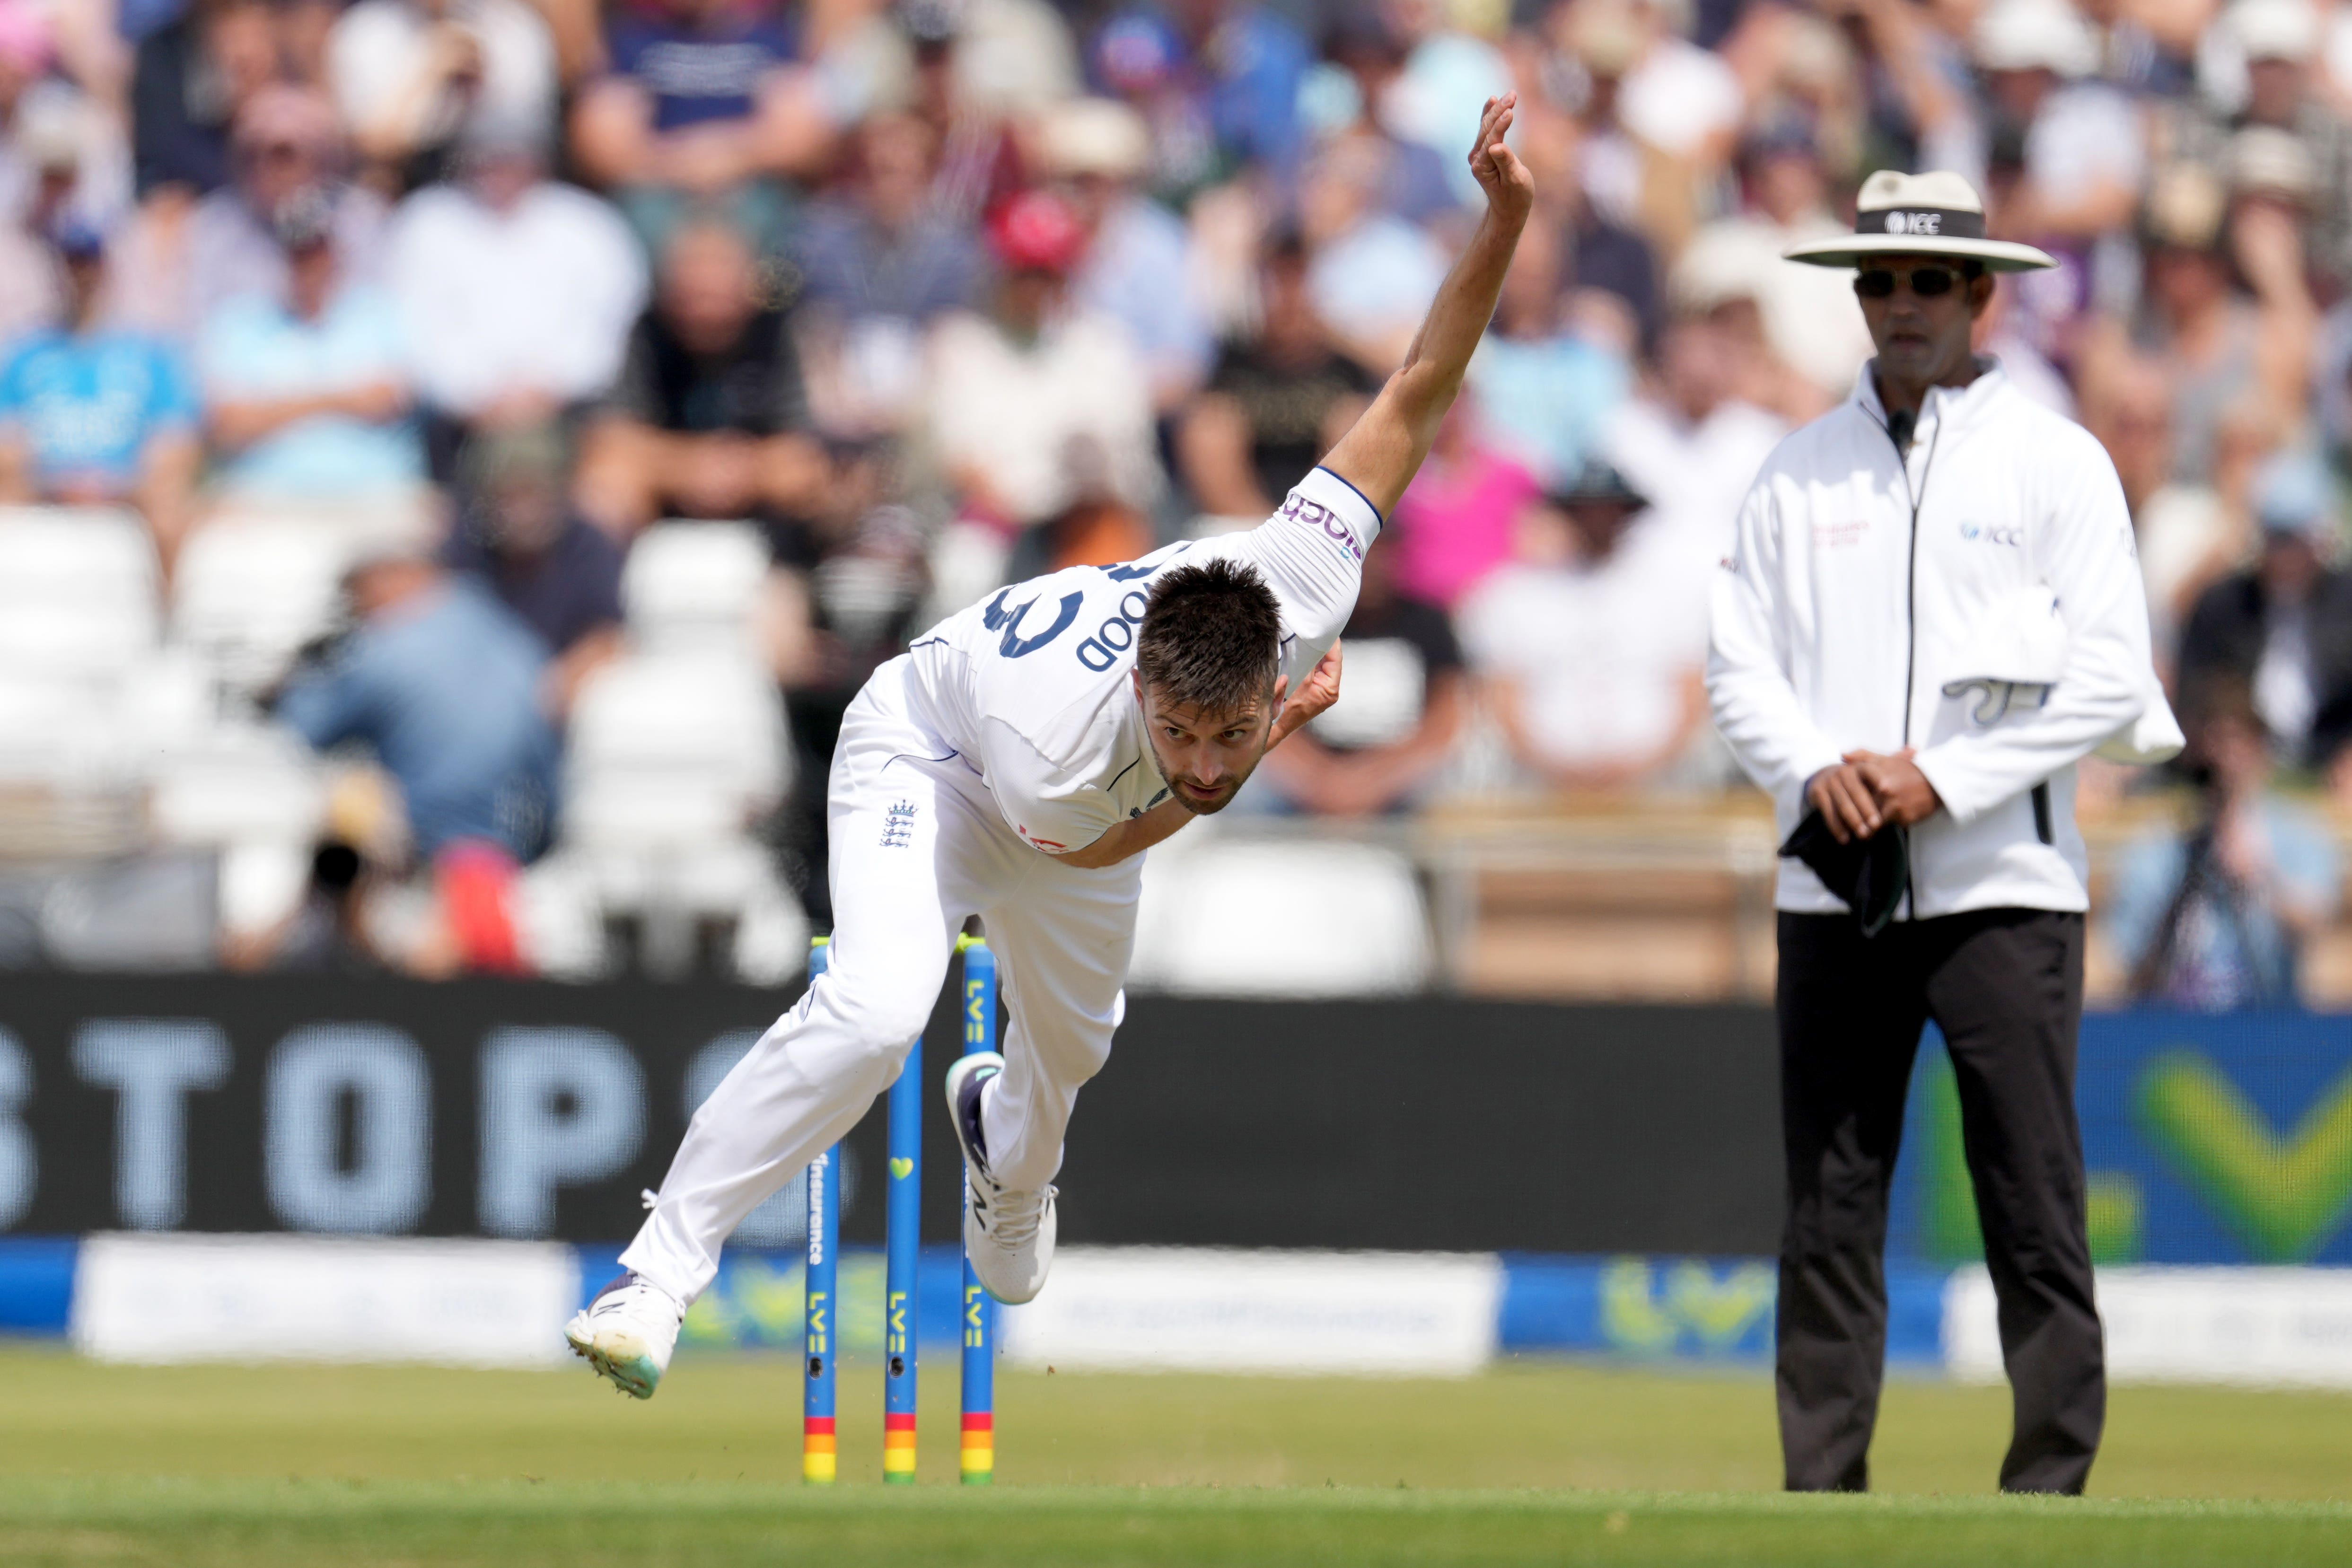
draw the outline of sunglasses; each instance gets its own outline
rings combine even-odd
[[[1940,266],[1923,266],[1912,269],[1907,275],[1910,290],[1918,298],[1926,298],[1940,297],[1951,291],[1961,281],[1962,274],[1957,269]],[[1899,281],[1906,276],[1885,268],[1874,268],[1858,272],[1854,283],[1855,293],[1868,298],[1886,298],[1895,295]]]

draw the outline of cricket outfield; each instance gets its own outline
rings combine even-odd
[[[0,1350],[8,1418],[0,1427],[0,1560],[8,1563],[623,1565],[761,1563],[992,1564],[1523,1563],[1686,1564],[2284,1564],[2352,1561],[2352,1398],[2338,1395],[2119,1388],[2091,1500],[2072,1503],[1988,1497],[2007,1417],[2007,1391],[1897,1380],[1887,1393],[1871,1499],[1780,1497],[1768,1383],[1759,1372],[1692,1376],[1533,1362],[1456,1382],[1005,1374],[1001,1381],[999,1485],[989,1492],[956,1488],[952,1380],[930,1379],[918,1490],[884,1490],[877,1366],[844,1367],[841,1487],[814,1492],[798,1484],[798,1366],[782,1358],[684,1356],[657,1400],[640,1406],[581,1375],[373,1368],[106,1368],[50,1350]]]

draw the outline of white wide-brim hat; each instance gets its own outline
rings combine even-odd
[[[1781,253],[1789,260],[1829,267],[1858,267],[1872,258],[1894,256],[1931,256],[1978,260],[1990,270],[2015,272],[2054,267],[2058,263],[2045,252],[2027,245],[1987,238],[1983,205],[1976,191],[1959,174],[1937,171],[1912,176],[1885,170],[1869,177],[1858,194],[1854,235],[1804,242]]]

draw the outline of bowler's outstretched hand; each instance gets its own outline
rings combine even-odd
[[[1349,483],[1384,519],[1390,515],[1430,449],[1440,423],[1458,393],[1469,359],[1488,328],[1516,245],[1532,209],[1535,184],[1526,166],[1504,142],[1517,109],[1515,92],[1486,101],[1468,162],[1487,200],[1487,210],[1439,289],[1401,365],[1369,408],[1324,459],[1322,465]]]
[[[1530,172],[1504,141],[1514,120],[1517,92],[1507,92],[1501,97],[1486,100],[1475,142],[1468,156],[1469,167],[1497,216],[1516,226],[1523,224],[1533,204],[1534,181]]]

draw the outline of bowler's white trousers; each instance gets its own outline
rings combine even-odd
[[[929,1020],[966,917],[978,913],[999,961],[1001,989],[1009,1011],[1004,1070],[983,1098],[983,1134],[993,1176],[1013,1189],[1042,1187],[1060,1168],[1065,1129],[1079,1089],[1103,1066],[1123,1012],[1122,984],[1131,955],[1142,855],[1100,870],[1074,869],[1022,841],[1004,822],[976,770],[919,720],[909,698],[909,660],[903,655],[879,669],[846,712],[829,780],[830,878],[835,920],[825,972],[738,1064],[694,1115],[645,1224],[620,1262],[683,1302],[692,1302],[715,1277],[721,1244],[748,1213],[849,1130],[897,1076],[909,1047]]]

